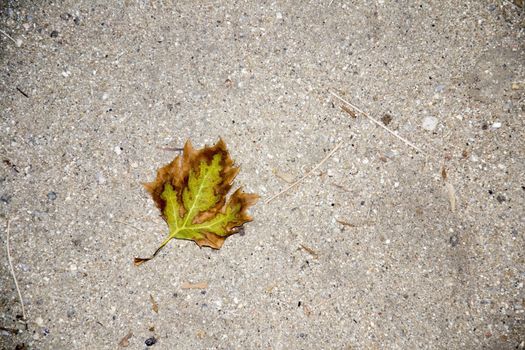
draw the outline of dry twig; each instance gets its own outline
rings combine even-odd
[[[414,144],[396,133],[396,132],[390,129],[374,118],[369,115],[368,114],[352,104],[335,93],[331,91],[330,92],[332,95],[342,102],[353,108],[353,109],[361,114],[377,125],[384,129],[391,134],[409,146],[413,148],[417,151],[423,154],[427,154],[424,151]],[[343,109],[344,111],[348,113],[347,109]],[[353,116],[350,112],[349,115]]]
[[[4,31],[0,29],[0,33],[2,34],[9,39],[18,46],[18,44],[16,40]]]
[[[185,282],[181,285],[181,289],[204,289],[208,288],[208,282],[204,281],[205,282],[201,282],[195,283]]]
[[[336,219],[337,222],[345,226],[353,227],[357,227],[359,225],[355,224],[348,222],[342,220]]]
[[[297,185],[309,176],[321,166],[325,162],[342,146],[343,142],[341,142],[335,146],[333,150],[329,152],[326,157],[307,173],[299,179],[287,187],[285,189],[274,195],[265,201],[265,205],[269,203],[282,194],[288,191]]]
[[[10,251],[10,221],[8,218],[7,222],[6,235],[6,244],[8,261],[11,272],[15,285],[20,300],[22,311],[22,316],[23,318],[22,320],[25,324],[26,318],[27,320],[26,316],[23,299],[21,293],[15,273],[14,268],[12,262]]]
[[[300,244],[300,248],[301,248],[305,251],[311,255],[316,259],[317,259],[319,255],[318,254],[316,251],[309,247],[302,244]]]

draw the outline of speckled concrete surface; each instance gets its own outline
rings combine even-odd
[[[11,220],[11,253],[27,312],[28,329],[15,319],[22,313],[5,254],[6,232],[2,230],[0,342],[5,349],[123,349],[156,349],[517,349],[525,347],[524,242],[525,167],[524,118],[525,109],[524,16],[519,8],[504,1],[406,1],[240,2],[175,3],[125,0],[109,4],[104,1],[2,2],[1,27],[15,42],[0,33],[1,141],[1,221]],[[264,198],[252,211],[255,221],[246,226],[245,234],[232,236],[221,250],[199,249],[193,242],[174,241],[155,259],[138,268],[132,265],[133,257],[152,253],[167,231],[141,184],[154,178],[156,169],[176,156],[158,147],[180,147],[189,137],[196,146],[214,143],[222,135],[242,169],[237,181]],[[362,116],[352,119],[330,93],[335,91],[425,151],[420,154]],[[263,201],[288,185],[276,175],[298,178],[310,170],[340,141],[344,145],[322,166],[297,187],[268,204]],[[182,289],[184,283],[208,282],[206,289]],[[457,207],[452,211],[448,192],[454,187]],[[448,176],[446,185],[440,173],[444,165]],[[150,295],[158,305],[158,313],[153,312]],[[128,343],[120,341],[131,332]]]

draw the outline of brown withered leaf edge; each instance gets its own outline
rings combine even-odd
[[[260,197],[256,194],[246,193],[240,188],[235,191],[226,202],[227,195],[231,188],[233,181],[240,169],[234,165],[224,142],[221,138],[214,146],[207,146],[196,151],[189,140],[185,144],[182,155],[177,156],[173,161],[158,170],[156,180],[149,183],[144,183],[145,189],[149,192],[160,211],[163,219],[168,222],[165,210],[167,203],[162,197],[166,184],[170,184],[177,196],[177,201],[180,205],[179,216],[184,217],[186,210],[182,204],[182,196],[184,189],[188,187],[190,171],[198,172],[202,162],[210,164],[215,155],[220,154],[220,181],[214,188],[214,194],[220,198],[215,205],[197,214],[191,224],[199,224],[207,221],[224,211],[226,207],[240,205],[240,209],[234,220],[229,221],[220,235],[210,232],[201,232],[200,238],[182,238],[192,240],[201,247],[206,246],[219,250],[228,236],[238,232],[239,228],[246,222],[252,221],[252,217],[247,212],[248,208],[257,202]],[[135,258],[134,262],[136,266],[153,258],[171,238],[181,238],[169,236],[150,258]]]

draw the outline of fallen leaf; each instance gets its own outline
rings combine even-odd
[[[129,345],[129,340],[133,335],[133,333],[131,331],[123,337],[120,341],[118,345],[122,347],[128,347]]]
[[[219,250],[227,236],[237,233],[241,225],[252,220],[251,216],[247,212],[248,207],[252,206],[258,200],[259,196],[255,194],[244,193],[240,187],[226,200],[227,195],[231,188],[233,181],[240,169],[235,167],[225,144],[222,139],[214,146],[195,150],[189,140],[185,143],[183,154],[178,156],[170,163],[158,170],[156,180],[144,185],[154,200],[169,228],[169,235],[150,258],[135,258],[134,265],[139,265],[151,259],[173,238],[191,240],[201,247],[206,246]]]
[[[208,286],[208,282],[204,282],[194,283],[184,282],[181,286],[182,289],[206,289]]]
[[[152,295],[150,293],[150,301],[152,306],[152,310],[156,313],[158,313],[159,309],[158,305],[155,301]]]

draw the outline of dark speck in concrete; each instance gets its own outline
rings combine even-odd
[[[390,114],[386,113],[385,113],[381,119],[381,120],[385,126],[389,125],[393,119],[393,118]]]
[[[12,197],[8,195],[4,194],[5,195],[0,196],[0,201],[5,204],[9,204],[9,201],[10,203]]]
[[[149,347],[150,346],[154,346],[152,345],[156,344],[157,340],[155,337],[151,337],[145,340],[145,345]]]
[[[49,200],[53,201],[56,200],[57,196],[57,193],[53,191],[49,191],[51,192],[48,192],[47,196]]]

